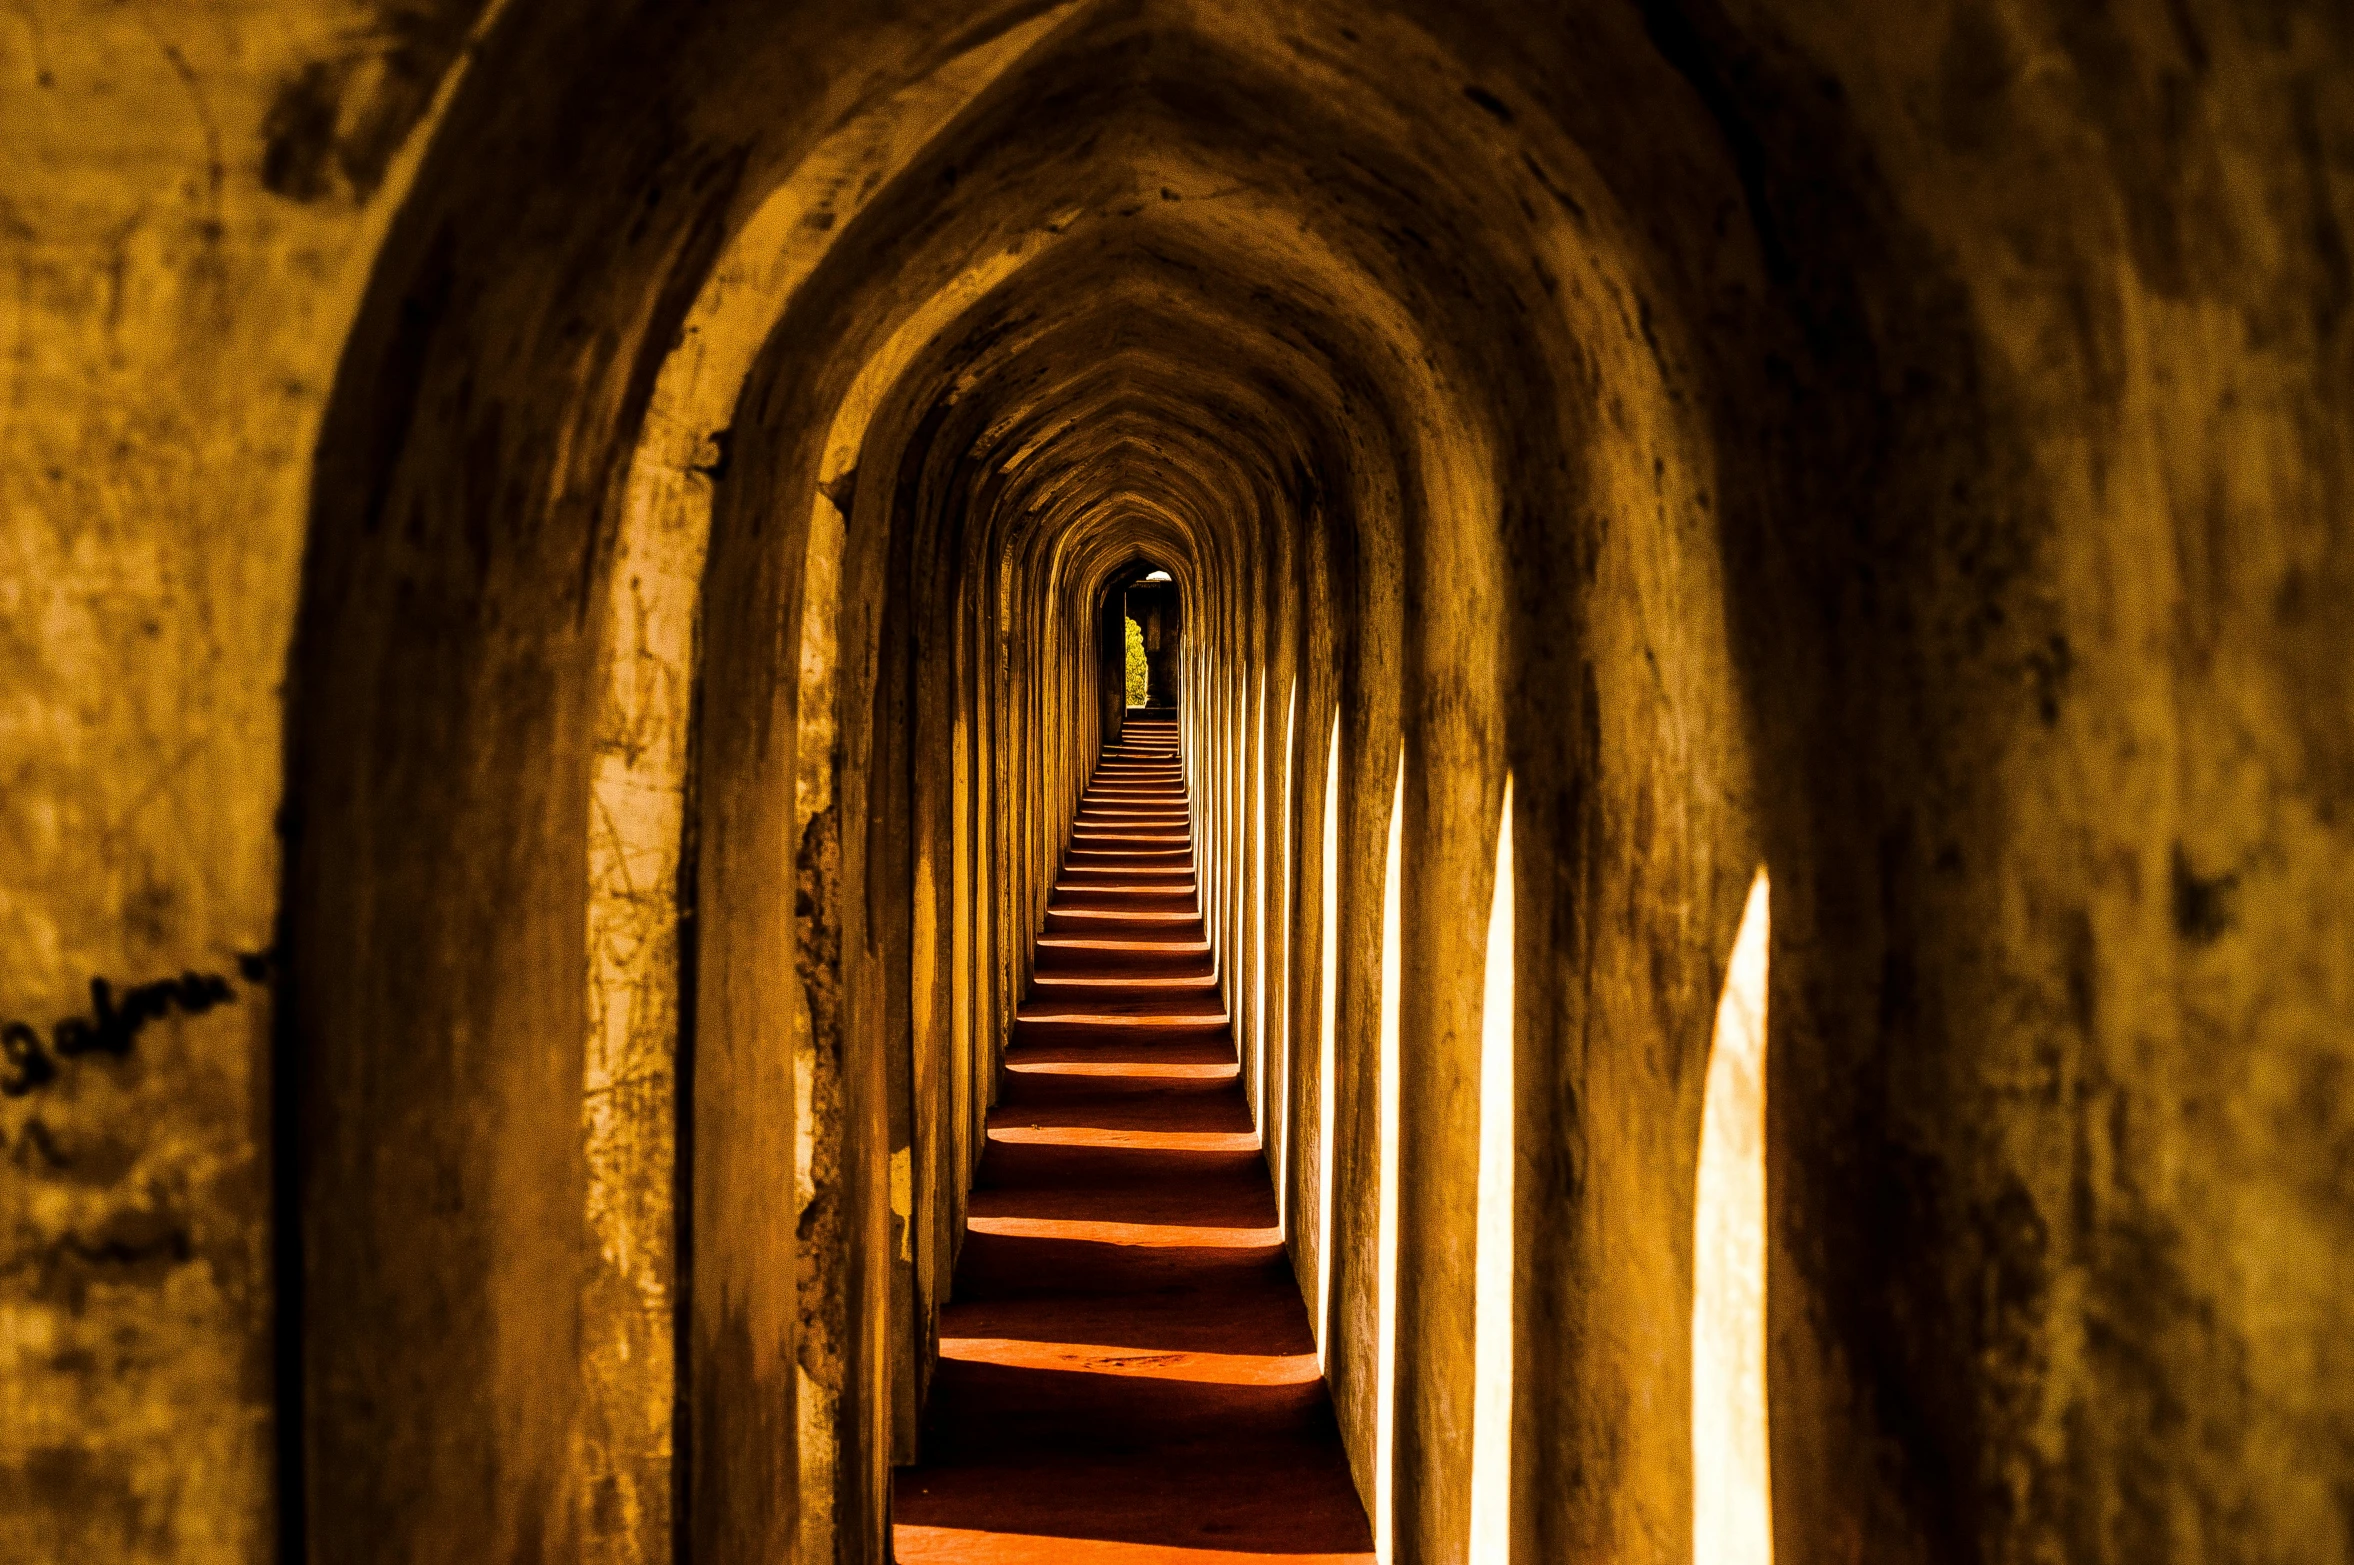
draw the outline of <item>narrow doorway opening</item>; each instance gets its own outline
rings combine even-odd
[[[1179,704],[1179,675],[1181,648],[1181,605],[1178,587],[1167,570],[1156,569],[1124,589],[1123,607],[1129,630],[1127,670],[1129,706],[1173,717]],[[1139,695],[1138,662],[1142,664],[1142,687]]]

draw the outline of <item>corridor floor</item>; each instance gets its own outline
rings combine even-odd
[[[1303,1303],[1282,1250],[1273,1190],[1254,1132],[1198,912],[1174,722],[1132,718],[1091,779],[1038,947],[1032,998],[1018,1012],[1002,1103],[991,1113],[924,1433],[921,1464],[897,1474],[895,1552],[904,1565],[1159,1565],[1238,1561],[1372,1561],[1370,1528],[1349,1477]]]

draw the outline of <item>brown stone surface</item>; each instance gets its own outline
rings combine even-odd
[[[1904,1564],[2354,1561],[2354,621],[2353,22],[2342,5],[2246,0],[1600,0],[1581,6],[1164,0],[939,4],[26,0],[0,19],[0,1452],[0,1559],[441,1561],[872,1560],[887,1546],[891,1466],[910,1457],[1030,955],[1112,951],[1102,894],[1047,920],[1075,804],[1119,713],[1103,700],[1106,612],[1155,565],[1176,578],[1181,735],[1208,963],[1359,1493],[1397,1560],[1459,1560],[1468,1546],[1483,983],[1496,821],[1513,785],[1516,1288],[1511,1528],[1522,1562],[1690,1557],[1692,1208],[1708,1040],[1743,899],[1761,864],[1774,885],[1766,1151],[1773,1526],[1783,1559]],[[124,995],[208,981],[126,1030],[100,1011]]]

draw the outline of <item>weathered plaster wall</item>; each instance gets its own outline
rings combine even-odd
[[[2344,131],[2321,106],[2346,62],[2344,19],[2320,12],[2182,8],[2100,14],[1948,11],[1931,28],[1863,40],[1830,15],[1799,20],[1745,56],[1761,84],[1824,49],[1857,60],[1846,127],[1794,122],[1820,165],[1879,172],[1834,200],[1778,194],[1787,233],[1870,234],[1882,260],[1843,285],[1796,257],[1826,369],[1889,389],[1886,420],[1829,419],[1800,435],[1793,475],[1827,487],[1814,508],[1868,520],[1854,570],[1785,565],[1823,638],[1812,669],[1771,660],[1796,640],[1750,601],[1753,685],[1822,689],[1818,716],[1758,725],[1811,788],[1779,806],[1768,854],[1797,864],[1810,940],[1854,952],[1837,981],[1776,989],[1796,1009],[1785,1101],[1828,1114],[1819,1136],[1784,1135],[1786,1189],[1821,1218],[1784,1227],[1794,1340],[1826,1346],[1821,1371],[1785,1377],[1798,1407],[1839,1406],[1784,1455],[1790,1523],[1837,1540],[1874,1535],[1837,1430],[1873,1428],[1889,1505],[1924,1516],[1922,1555],[1958,1531],[1990,1558],[2344,1558],[2346,1421],[2333,1396],[2343,1244],[2318,1237],[2345,1219],[2342,1023],[2344,904],[2304,877],[2342,866],[2343,647],[2313,657],[2303,595],[2343,566],[2344,336]]]
[[[229,978],[235,1002],[149,1023],[125,1052],[58,1059],[54,1080],[0,1103],[0,1555],[31,1561],[267,1558],[272,1540],[271,1000],[238,961],[273,947],[278,906],[283,700],[313,445],[375,247],[405,190],[415,131],[475,21],[476,5],[105,6],[17,6],[0,26],[0,518],[0,825],[8,868],[0,876],[0,1019],[38,1029],[92,1012],[91,979],[122,989],[189,971]]]

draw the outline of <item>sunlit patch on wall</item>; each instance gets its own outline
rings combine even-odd
[[[1336,707],[1328,747],[1328,772],[1323,814],[1322,909],[1318,1083],[1319,1112],[1318,1161],[1317,1335],[1320,1367],[1329,1369],[1332,1271],[1334,1095],[1332,1085],[1335,1078],[1338,941],[1338,909],[1339,713]]]
[[[1279,1156],[1275,1176],[1279,1221],[1288,1242],[1291,1238],[1290,1174],[1293,1134],[1291,1115],[1293,1008],[1291,996],[1291,947],[1288,940],[1294,914],[1293,853],[1293,818],[1296,763],[1294,747],[1298,700],[1298,681],[1294,677],[1287,697],[1283,744],[1282,794],[1279,834],[1279,879],[1282,913],[1280,928],[1286,932],[1285,961],[1278,1038],[1278,1061],[1275,1073]]]
[[[1494,886],[1487,936],[1482,1026],[1475,1283],[1474,1400],[1470,1512],[1470,1559],[1480,1562],[1502,1562],[1509,1559],[1514,1340],[1514,1070],[1515,1028],[1513,804],[1512,780],[1507,777],[1498,831]]]
[[[1394,1468],[1396,1400],[1400,1030],[1399,1013],[1402,985],[1402,834],[1405,770],[1401,752],[1391,808],[1385,857],[1378,1071],[1379,1150],[1377,1239],[1376,1449],[1374,1521],[1377,1557],[1385,1565],[1393,1557],[1395,1509]]]
[[[1770,1565],[1773,1552],[1769,1474],[1765,1291],[1765,1081],[1770,884],[1761,866],[1750,889],[1717,1011],[1705,1087],[1695,1215],[1695,1294],[1692,1314],[1694,1565]]]
[[[1251,1026],[1254,1035],[1251,1050],[1255,1089],[1252,1095],[1253,1118],[1264,1136],[1268,1121],[1267,910],[1268,897],[1266,780],[1268,711],[1266,670],[1260,669],[1250,719],[1252,729],[1250,794],[1252,818],[1251,847],[1253,858],[1251,910],[1253,936]]]

